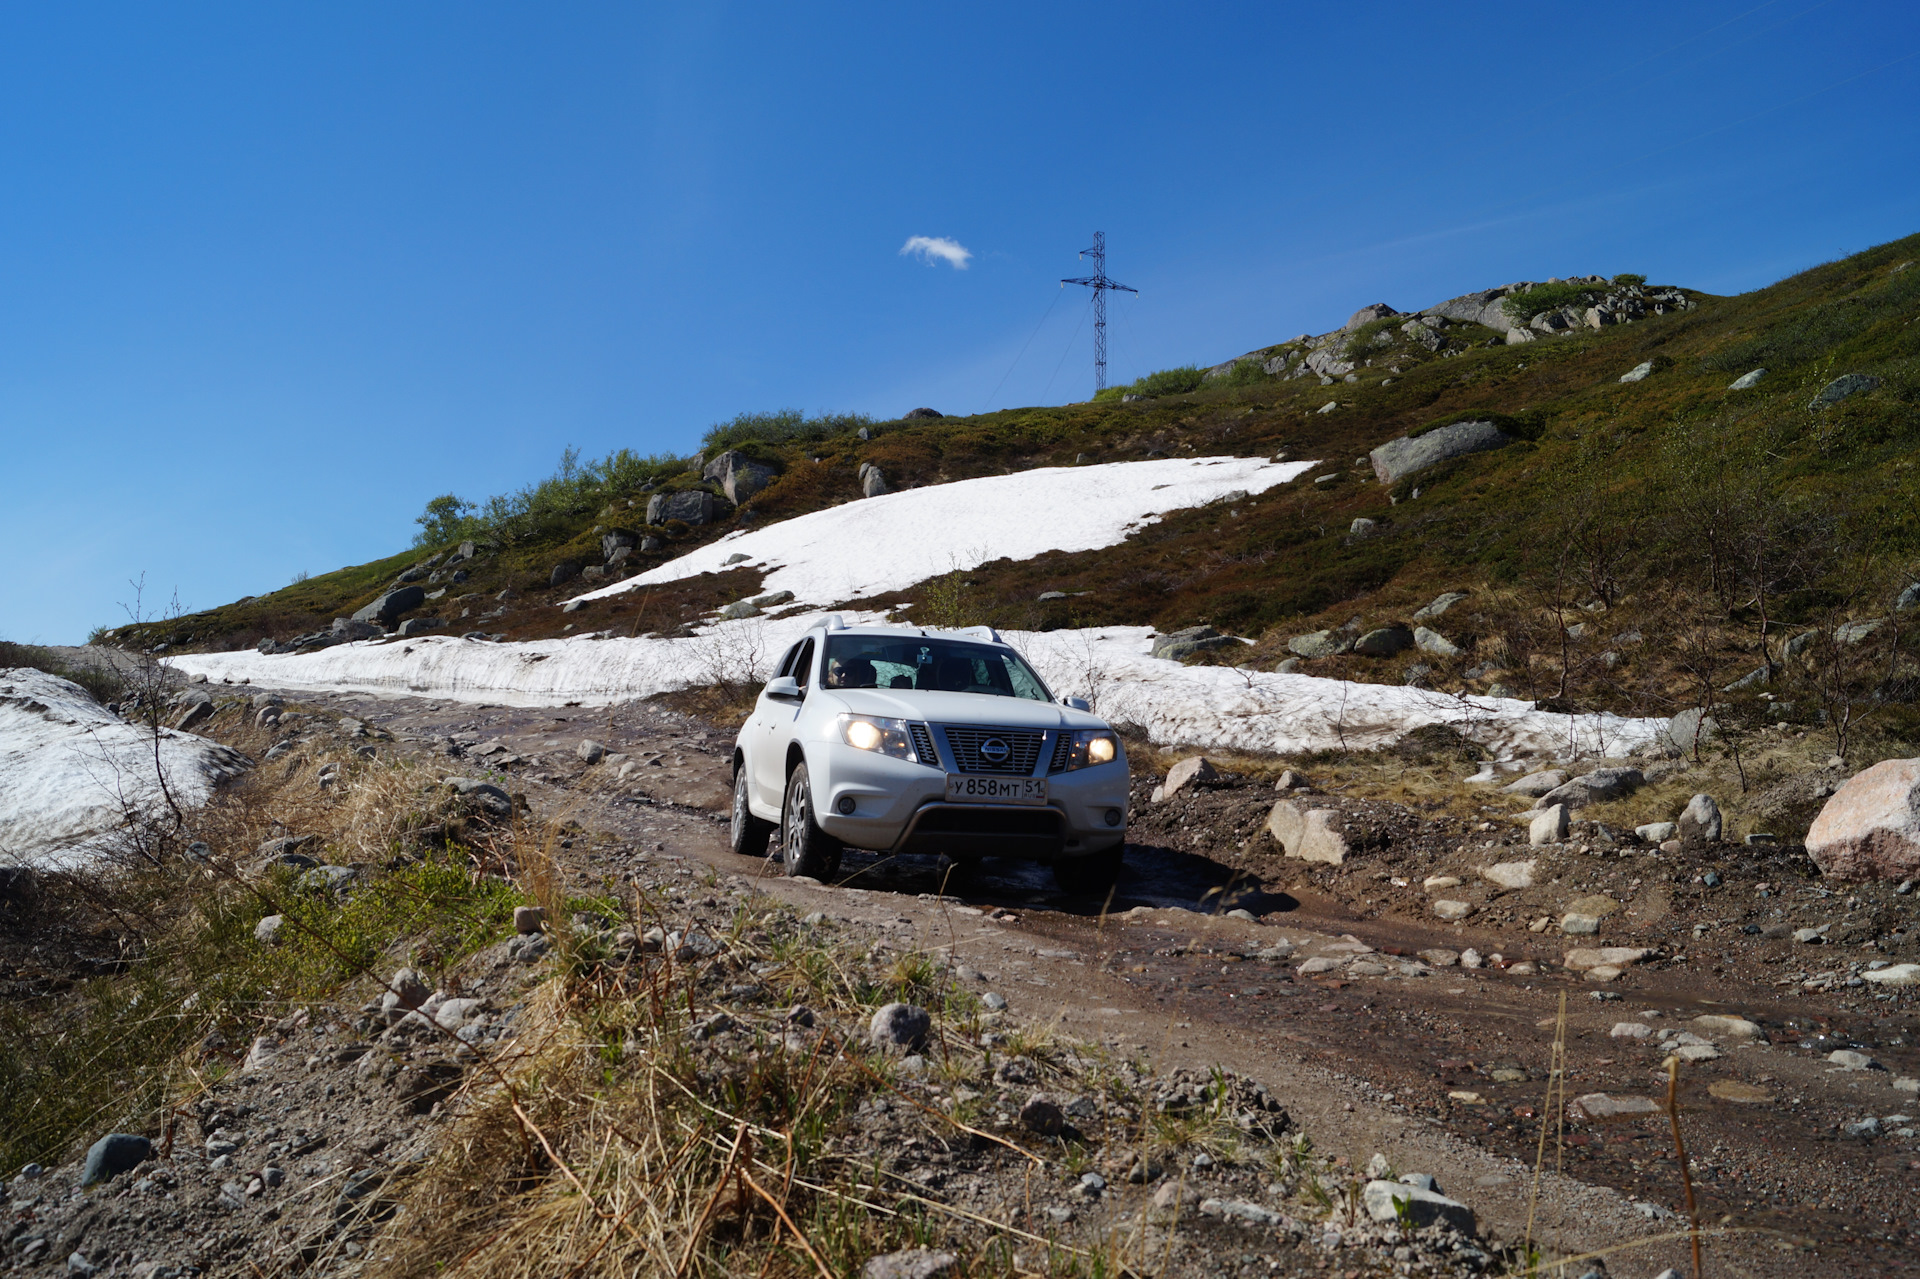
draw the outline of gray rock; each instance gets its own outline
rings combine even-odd
[[[1808,405],[1808,409],[1822,409],[1853,395],[1873,390],[1882,385],[1882,379],[1871,375],[1847,374],[1830,381]]]
[[[152,1143],[147,1137],[133,1134],[117,1133],[101,1137],[90,1146],[85,1157],[80,1185],[91,1186],[110,1180],[121,1173],[130,1171],[152,1156]]]
[[[1729,385],[1728,390],[1741,390],[1750,389],[1759,383],[1766,373],[1765,368],[1759,368],[1751,371],[1741,376]]]
[[[1695,794],[1677,821],[1678,835],[1682,840],[1716,842],[1722,838],[1723,826],[1721,811],[1713,798],[1705,794]]]
[[[1729,684],[1722,691],[1733,692],[1769,683],[1775,669],[1769,664],[1759,667]]]
[[[1335,656],[1347,653],[1353,649],[1353,636],[1348,632],[1341,630],[1323,630],[1289,639],[1288,650],[1301,658],[1315,659]]]
[[[1384,303],[1376,303],[1361,308],[1352,315],[1343,327],[1345,332],[1351,332],[1373,321],[1397,316],[1402,313]]]
[[[703,471],[703,479],[718,482],[729,501],[738,506],[767,487],[777,476],[777,471],[771,466],[755,461],[738,451],[731,450],[722,453],[706,465]]]
[[[1680,712],[1672,717],[1662,734],[1667,744],[1686,754],[1692,754],[1696,748],[1717,736],[1718,724],[1700,708],[1690,708]]]
[[[1850,646],[1858,645],[1880,630],[1884,624],[1880,619],[1847,624],[1837,628],[1834,633],[1835,641]]]
[[[903,416],[903,420],[922,420],[939,419],[943,417],[942,413],[929,407],[918,407],[909,411]]]
[[[1057,1136],[1066,1125],[1065,1114],[1057,1104],[1043,1094],[1035,1093],[1023,1104],[1018,1117],[1023,1126],[1042,1136]]]
[[[1039,594],[1036,599],[1041,602],[1047,602],[1069,598],[1066,592],[1055,590],[1050,590]]]
[[[657,536],[647,535],[642,538],[638,549],[643,552],[655,552],[664,549],[665,543],[663,539]]]
[[[1404,1214],[1415,1229],[1443,1224],[1470,1236],[1476,1233],[1477,1227],[1474,1211],[1468,1206],[1436,1192],[1402,1182],[1375,1180],[1367,1183],[1362,1194],[1369,1217],[1378,1222],[1395,1222]]]
[[[432,630],[443,628],[445,624],[443,619],[436,617],[419,617],[407,619],[400,624],[397,634],[402,637],[416,636]]]
[[[582,566],[574,561],[562,561],[553,567],[550,573],[548,584],[550,588],[561,586],[579,576]]]
[[[1350,850],[1342,832],[1342,815],[1338,809],[1312,808],[1290,799],[1282,799],[1273,806],[1266,823],[1267,832],[1281,845],[1286,856],[1314,862],[1341,865]]]
[[[546,911],[544,907],[523,905],[514,908],[513,921],[516,933],[520,935],[535,935],[543,930],[546,918]]]
[[[605,745],[599,742],[591,740],[581,740],[576,747],[576,755],[581,761],[590,766],[600,763],[606,757],[607,751]]]
[[[1414,636],[1411,630],[1403,625],[1395,624],[1368,632],[1355,642],[1352,650],[1359,655],[1384,658],[1395,656],[1414,645]]]
[[[1298,672],[1302,660],[1298,657],[1288,657],[1280,661],[1274,668],[1275,673],[1281,673],[1285,674]]]
[[[1416,611],[1412,616],[1413,621],[1428,621],[1443,615],[1452,605],[1469,598],[1466,592],[1449,592],[1441,595],[1427,605]]]
[[[387,984],[389,988],[380,1000],[381,1010],[386,1019],[390,1023],[398,1020],[408,1012],[415,1011],[427,1002],[431,995],[430,989],[411,968],[403,968],[396,971]]]
[[[870,498],[890,492],[881,468],[870,466],[865,469],[861,482],[863,496]]]
[[[755,607],[762,609],[769,609],[791,603],[795,598],[793,591],[783,590],[774,592],[755,598],[750,601]]]
[[[1537,799],[1534,808],[1544,808],[1555,803],[1565,803],[1570,809],[1626,797],[1637,791],[1646,781],[1639,769],[1627,768],[1597,769],[1572,779]]]
[[[1151,650],[1151,657],[1177,661],[1196,653],[1224,648],[1240,643],[1235,637],[1220,634],[1211,627],[1203,625],[1180,630],[1156,639]]]
[[[1819,631],[1806,631],[1792,637],[1783,644],[1781,651],[1783,660],[1794,660],[1800,658],[1812,649],[1819,636]]]
[[[1461,655],[1462,650],[1437,632],[1423,626],[1414,628],[1413,635],[1415,646],[1424,652],[1441,657],[1455,657]]]
[[[719,615],[723,620],[740,620],[760,616],[762,611],[751,601],[743,600],[728,605],[721,609]]]
[[[285,916],[278,914],[264,916],[258,921],[254,930],[255,939],[265,945],[276,945],[285,926]]]
[[[614,559],[617,553],[623,550],[629,550],[638,544],[640,535],[633,531],[620,528],[613,528],[604,532],[601,538],[601,545],[603,558],[610,561]]]
[[[210,701],[196,701],[187,705],[186,709],[177,717],[172,726],[175,730],[182,731],[190,729],[211,718],[214,713],[214,707]]]
[[[679,492],[655,495],[649,499],[647,511],[647,524],[658,525],[676,520],[696,527],[712,523],[721,516],[721,499],[714,494],[701,490],[685,490]]]
[[[508,793],[496,785],[471,778],[447,778],[444,783],[454,792],[471,801],[482,810],[493,816],[500,817],[512,816],[513,802]]]
[[[1169,799],[1188,786],[1217,781],[1219,774],[1209,760],[1201,756],[1195,756],[1178,761],[1170,768],[1162,785],[1155,790],[1154,798],[1157,802]]]
[[[1546,770],[1527,775],[1503,788],[1505,793],[1527,796],[1537,798],[1550,792],[1566,783],[1568,779],[1566,774],[1559,770]]]
[[[1490,422],[1462,422],[1428,431],[1416,437],[1400,437],[1376,448],[1368,455],[1376,477],[1381,483],[1392,483],[1405,476],[1447,460],[1480,452],[1495,450],[1512,443],[1513,439]]]
[[[1920,606],[1920,581],[1906,586],[1896,598],[1894,605],[1895,611],[1902,612],[1910,611]]]
[[[1569,831],[1568,808],[1562,804],[1555,804],[1542,811],[1532,819],[1529,828],[1529,843],[1534,846],[1557,844],[1565,841]]]
[[[358,871],[352,866],[324,864],[314,866],[301,872],[295,882],[298,887],[306,891],[344,894],[358,877]]]
[[[426,592],[421,586],[409,585],[387,591],[371,603],[352,613],[352,620],[364,622],[377,622],[384,627],[392,627],[403,614],[419,607],[426,601]]]
[[[873,1047],[890,1052],[918,1051],[925,1046],[931,1029],[931,1015],[923,1008],[896,1001],[883,1006],[874,1013],[869,1026],[869,1040]]]
[[[1636,827],[1634,834],[1649,844],[1658,845],[1676,837],[1678,829],[1677,824],[1672,822],[1655,822]]]
[[[1364,517],[1356,517],[1350,524],[1350,536],[1355,539],[1362,539],[1372,536],[1379,530],[1380,526],[1378,522],[1372,519]]]
[[[943,1279],[954,1272],[960,1259],[953,1253],[927,1249],[908,1249],[870,1258],[861,1271],[862,1279]]]
[[[1653,373],[1654,369],[1652,362],[1643,362],[1618,379],[1623,383],[1636,383],[1644,379]]]

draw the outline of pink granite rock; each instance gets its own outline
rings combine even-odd
[[[1825,875],[1840,880],[1900,879],[1920,875],[1920,758],[1883,761],[1852,777],[1830,798],[1808,831],[1807,852]]]

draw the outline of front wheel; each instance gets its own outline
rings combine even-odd
[[[1076,894],[1106,894],[1116,883],[1122,865],[1124,845],[1119,844],[1110,849],[1084,855],[1059,857],[1053,864],[1053,872],[1056,885],[1063,891]]]
[[[782,853],[785,870],[789,877],[808,876],[822,881],[830,877],[838,870],[841,853],[840,842],[816,824],[807,765],[803,762],[795,766],[789,777],[783,807],[782,832]]]
[[[756,858],[765,856],[774,824],[753,815],[748,800],[749,783],[747,768],[743,764],[735,772],[731,810],[730,841],[731,850],[737,855]]]

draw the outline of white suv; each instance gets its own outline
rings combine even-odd
[[[846,627],[832,614],[787,651],[735,741],[731,841],[737,854],[762,856],[777,823],[786,873],[826,878],[837,870],[843,846],[889,853],[943,853],[964,864],[987,855],[1049,861],[1062,889],[1098,892],[1113,884],[1125,841],[1129,772],[1118,736],[1079,699],[1055,699],[1021,655],[987,627],[955,631],[879,626]]]

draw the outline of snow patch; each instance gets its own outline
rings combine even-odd
[[[792,591],[798,603],[820,606],[900,591],[940,574],[969,570],[997,559],[1026,560],[1051,551],[1085,551],[1115,545],[1168,512],[1202,506],[1239,491],[1252,496],[1290,481],[1319,464],[1313,461],[1277,463],[1258,458],[1208,457],[1046,468],[940,484],[853,501],[754,530],[736,532],[642,574],[576,597],[588,601],[732,567],[764,570],[763,591]],[[739,566],[725,563],[736,554],[747,558]]]
[[[52,866],[85,861],[132,812],[153,813],[164,809],[151,733],[110,713],[77,684],[30,668],[0,669],[0,863]],[[182,808],[204,804],[215,784],[244,768],[245,759],[227,747],[190,734],[162,729],[158,766]]]
[[[1277,753],[1384,746],[1419,727],[1445,723],[1505,757],[1532,755],[1569,758],[1628,754],[1654,741],[1666,720],[1544,713],[1528,702],[1215,666],[1189,666],[1149,655],[1154,631],[1144,626],[1004,634],[1027,656],[1057,696],[1085,696],[1108,721],[1136,727],[1157,743]],[[677,639],[574,638],[500,644],[441,636],[338,646],[307,655],[268,656],[252,652],[176,656],[170,662],[183,671],[277,688],[373,692],[525,706],[602,705],[720,681],[763,681],[786,647],[822,618],[810,613],[725,622],[696,637]],[[879,622],[878,615],[844,614],[849,626]]]

